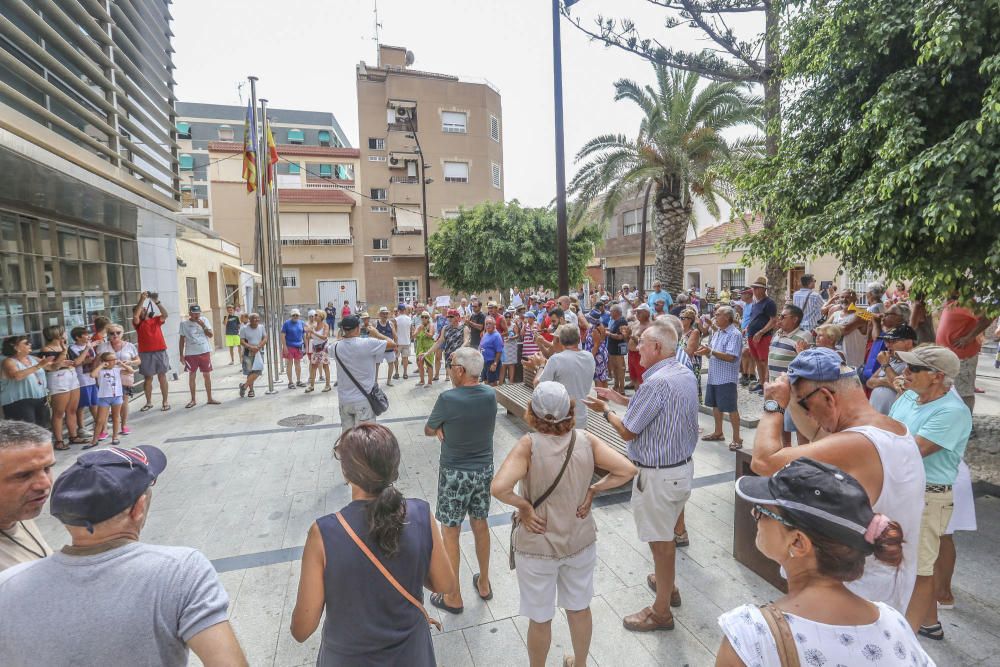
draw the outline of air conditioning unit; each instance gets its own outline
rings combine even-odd
[[[396,110],[396,116],[397,120],[408,120],[412,117],[411,114],[411,109],[407,108],[399,107]]]
[[[388,162],[392,165],[398,165],[400,161],[399,158],[395,157],[390,157]]]

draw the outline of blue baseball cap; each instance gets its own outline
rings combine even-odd
[[[800,352],[789,365],[787,371],[787,375],[791,384],[800,379],[804,379],[819,382],[829,382],[856,375],[855,369],[844,365],[837,352],[828,348],[816,347]]]
[[[52,487],[50,506],[51,514],[65,524],[85,527],[93,533],[93,526],[109,519],[133,506],[165,469],[167,462],[165,455],[159,448],[152,446],[141,446],[131,449],[113,447],[80,455],[74,464],[59,476]]]

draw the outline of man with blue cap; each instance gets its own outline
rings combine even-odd
[[[153,485],[166,466],[166,456],[156,447],[142,446],[132,449],[110,448],[85,453],[53,483],[50,510],[65,526],[72,542],[47,558],[15,566],[0,574],[0,636],[4,637],[3,664],[7,666],[89,664],[124,665],[188,665],[190,647],[206,666],[248,665],[227,618],[228,597],[207,557],[192,548],[148,545],[138,540],[149,513]]]
[[[772,475],[794,459],[807,457],[836,466],[855,477],[865,489],[875,512],[891,516],[900,523],[905,535],[919,535],[924,494],[925,478],[920,451],[913,436],[903,424],[877,412],[868,401],[855,369],[844,365],[837,353],[829,348],[811,348],[802,352],[789,364],[787,373],[764,385],[764,409],[757,431],[753,451],[752,470],[759,475]],[[866,562],[864,576],[848,585],[857,594],[869,600],[885,602],[904,614],[916,580],[917,540],[909,538],[903,545],[904,562],[897,570],[870,558]],[[797,429],[808,436],[812,443],[795,447],[782,447],[782,434],[785,410],[790,410]]]

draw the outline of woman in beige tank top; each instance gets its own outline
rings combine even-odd
[[[589,509],[595,492],[626,485],[636,473],[635,465],[598,438],[574,427],[574,405],[562,383],[542,381],[534,390],[524,417],[533,431],[519,439],[492,480],[491,495],[517,510],[520,522],[511,537],[516,555],[516,569],[520,594],[520,613],[530,619],[527,642],[530,666],[544,665],[551,641],[551,623],[557,601],[566,610],[574,654],[564,658],[564,665],[585,665],[592,631],[592,620],[589,607],[593,592],[593,572],[596,561],[596,525]],[[600,481],[591,484],[595,468],[609,472]],[[552,488],[537,508],[532,505]]]

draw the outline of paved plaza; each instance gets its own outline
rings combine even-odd
[[[197,547],[213,561],[230,596],[230,617],[251,665],[289,667],[314,664],[322,630],[304,644],[295,643],[288,630],[297,588],[301,550],[309,526],[317,517],[337,510],[349,501],[350,492],[332,455],[332,444],[340,432],[335,392],[306,394],[280,384],[278,393],[269,397],[260,386],[255,399],[238,399],[238,366],[229,366],[226,353],[216,353],[215,394],[223,406],[200,405],[188,410],[186,378],[171,383],[171,412],[137,412],[142,400],[133,401],[132,432],[122,445],[156,444],[166,452],[170,465],[155,487],[151,513],[142,538],[146,542]],[[721,635],[715,619],[722,612],[745,602],[761,603],[776,597],[777,591],[732,558],[734,455],[719,443],[699,443],[695,456],[695,486],[686,514],[691,546],[678,551],[678,585],[683,596],[675,631],[636,635],[623,629],[621,618],[649,604],[653,598],[644,581],[653,566],[648,548],[637,540],[626,492],[595,500],[599,561],[595,575],[594,632],[590,665],[712,665]],[[471,585],[475,558],[471,532],[463,532],[461,580],[466,612],[457,616],[442,614],[443,632],[432,630],[439,665],[451,666],[527,665],[527,619],[518,615],[518,592],[514,574],[506,568],[510,509],[494,500],[491,509],[494,600],[482,603]],[[976,500],[980,532],[957,534],[959,560],[954,584],[958,608],[940,615],[947,636],[945,642],[921,641],[939,666],[996,664],[1000,645],[1000,558],[994,546],[1000,541],[999,499],[984,495]],[[423,424],[445,382],[430,389],[417,387],[412,379],[386,388],[392,407],[379,421],[390,426],[399,440],[404,460],[398,485],[404,494],[436,502],[438,440],[423,435]],[[527,426],[502,412],[497,421],[494,458],[498,465]],[[565,616],[557,612],[548,664],[559,665],[570,646]],[[38,521],[53,548],[66,543],[67,533],[47,512]],[[283,427],[277,422],[298,415],[316,415],[318,422],[306,427]],[[58,454],[57,475],[80,453],[78,447]],[[701,415],[701,426],[710,428],[711,418]],[[1000,394],[1000,383],[988,383],[991,390]],[[752,431],[744,436],[748,445],[754,440]]]

